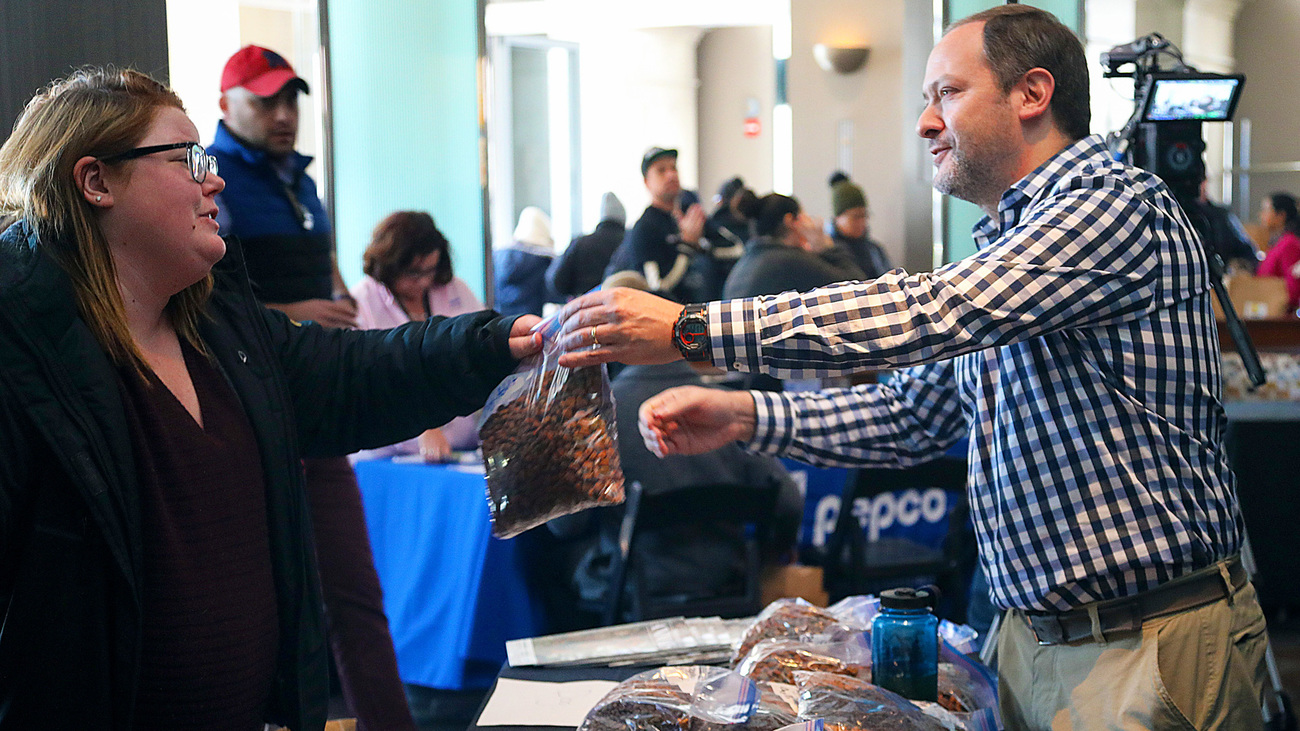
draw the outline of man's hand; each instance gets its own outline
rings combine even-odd
[[[679,220],[680,237],[682,241],[698,248],[700,239],[702,235],[706,221],[706,216],[701,206],[697,203],[691,205]]]
[[[268,308],[275,309],[285,313],[292,319],[300,322],[313,321],[323,326],[341,328],[355,328],[357,311],[354,303],[350,298],[346,300],[312,299],[289,303],[266,304]]]
[[[513,323],[509,338],[509,347],[511,355],[516,359],[520,360],[540,352],[542,348],[542,335],[538,332],[533,332],[534,326],[542,320],[537,315],[520,315]]]
[[[752,395],[748,392],[705,388],[697,386],[683,386],[666,390],[642,403],[639,413],[639,430],[647,448],[658,457],[672,454],[693,455],[711,451],[734,441],[747,441],[753,437],[756,423],[756,410]]]
[[[578,367],[612,361],[634,364],[652,364],[665,363],[680,359],[681,355],[672,342],[673,328],[682,309],[680,304],[642,291],[625,288],[615,288],[586,294],[566,304],[557,315],[562,326],[556,340],[565,352],[558,364],[568,367]]]

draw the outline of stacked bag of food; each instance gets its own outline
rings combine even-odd
[[[996,712],[996,688],[993,673],[962,653],[973,651],[973,631],[950,624],[941,627],[938,703],[914,702],[871,683],[870,625],[879,605],[875,597],[851,597],[825,610],[798,599],[783,599],[772,603],[754,619],[735,648],[731,670],[706,666],[667,667],[637,675],[610,691],[588,716],[580,731],[646,730],[683,731],[771,731],[797,725],[808,731],[807,722],[818,721],[823,731],[856,729],[926,731],[954,729],[993,731],[1001,727]]]

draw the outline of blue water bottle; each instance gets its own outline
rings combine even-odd
[[[898,588],[880,592],[880,613],[872,621],[872,683],[912,700],[937,701],[938,621],[930,610],[935,595],[931,589]]]

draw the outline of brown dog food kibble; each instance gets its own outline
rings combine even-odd
[[[508,538],[557,517],[597,505],[621,503],[624,497],[624,483],[617,449],[612,406],[603,400],[602,370],[598,367],[543,371],[538,386],[529,392],[538,398],[524,397],[504,404],[487,418],[480,431],[487,478],[488,497],[493,517],[493,535]],[[560,384],[554,388],[558,372]]]

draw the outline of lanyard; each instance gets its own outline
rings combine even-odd
[[[297,221],[300,226],[306,231],[312,231],[314,228],[314,216],[311,211],[307,210],[297,198],[291,185],[287,182],[277,173],[275,177],[280,182],[282,190],[290,203]]]

